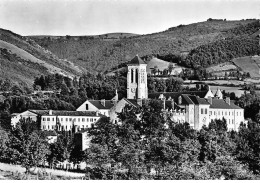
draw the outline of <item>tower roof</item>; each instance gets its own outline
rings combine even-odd
[[[137,54],[129,63],[129,65],[135,65],[146,64]]]
[[[217,90],[215,94],[215,96],[219,98],[219,99],[223,99],[223,95],[219,88],[217,88]]]

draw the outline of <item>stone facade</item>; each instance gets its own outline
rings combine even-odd
[[[130,99],[144,99],[148,98],[147,79],[146,65],[148,65],[139,57],[137,56],[133,58],[128,65],[127,82],[127,98]]]

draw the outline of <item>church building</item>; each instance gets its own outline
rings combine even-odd
[[[223,95],[220,89],[218,88],[214,95],[210,88],[206,91],[197,91],[175,92],[151,93],[148,94],[147,81],[146,63],[137,55],[128,63],[127,84],[127,98],[124,98],[117,102],[110,110],[109,115],[110,119],[114,122],[119,122],[119,119],[117,117],[117,113],[121,113],[126,105],[134,106],[132,107],[142,106],[142,103],[151,99],[156,99],[162,101],[163,105],[163,112],[167,112],[171,114],[171,121],[181,123],[188,122],[192,128],[197,130],[201,129],[203,125],[208,126],[211,120],[217,119],[221,119],[226,118],[228,130],[233,130],[237,131],[241,122],[244,122],[244,109],[243,109],[236,105],[227,97],[223,100]]]

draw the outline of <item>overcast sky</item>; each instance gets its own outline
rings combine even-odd
[[[162,31],[174,26],[181,24],[189,24],[204,21],[209,18],[214,18],[232,20],[237,20],[251,18],[260,18],[260,0],[84,0],[0,0],[0,27],[22,35],[92,35],[116,32],[127,32],[140,34],[144,34]]]

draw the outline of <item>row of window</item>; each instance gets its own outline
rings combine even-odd
[[[83,121],[81,122],[86,122],[84,121],[89,122],[94,122],[92,121],[96,122],[97,118],[79,118],[76,120],[76,118],[59,118],[57,119],[61,121],[60,122],[66,121],[66,122],[70,121],[70,123],[73,119],[76,123],[76,121],[80,122]],[[55,121],[55,120],[54,116],[53,118],[46,117],[48,118],[43,117],[42,120],[43,121],[52,121],[50,120]]]
[[[220,115],[225,116],[223,115],[227,116],[227,115],[231,116],[232,114],[232,117],[235,113],[235,112],[231,111],[233,112],[228,111],[230,112],[224,111],[226,112],[222,111],[223,112],[217,111],[219,112],[215,111],[214,112],[213,114],[216,115]],[[242,116],[242,112],[236,112],[236,114],[238,117],[239,115]],[[210,115],[212,115],[212,111],[210,111]]]
[[[207,114],[207,108],[201,108],[201,114]]]
[[[42,128],[44,130],[54,130],[56,128],[55,125],[43,125]],[[80,128],[81,127],[83,129],[91,127],[92,129],[94,126],[93,122],[91,125],[92,126],[86,125],[82,125],[77,127]],[[61,125],[60,130],[64,129],[62,130],[69,130],[73,127],[71,126],[67,127],[69,126],[62,126]]]

